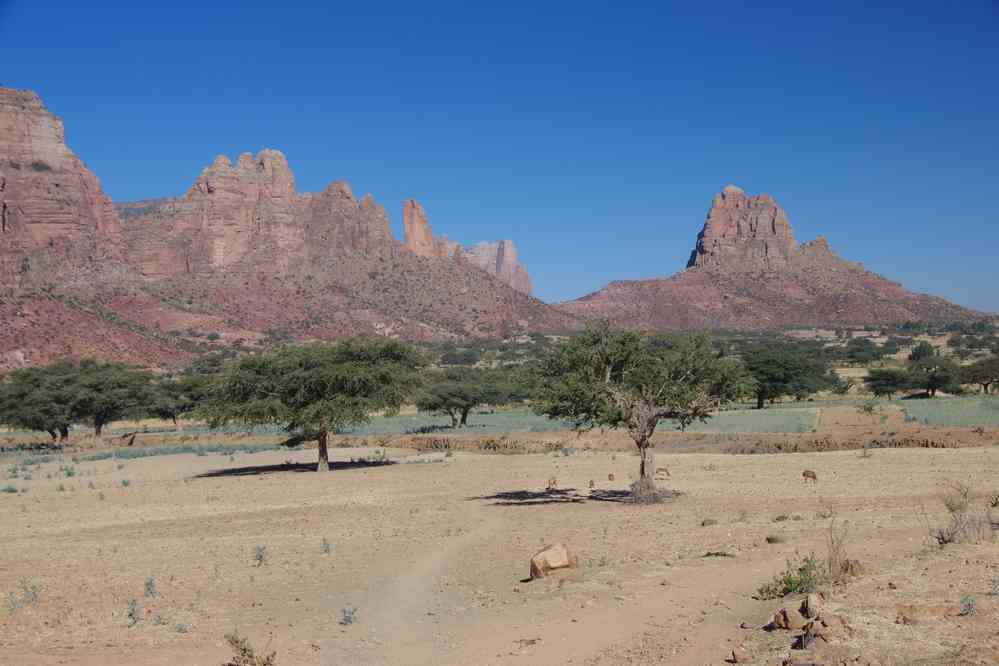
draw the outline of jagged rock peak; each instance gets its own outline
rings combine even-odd
[[[47,110],[35,92],[0,87],[0,274],[24,275],[32,271],[32,256],[40,252],[56,257],[49,274],[72,271],[96,265],[95,260],[120,257],[121,228],[119,219],[109,199],[102,191],[99,180],[65,144],[63,122]]]
[[[495,275],[515,289],[528,295],[532,294],[532,283],[525,267],[519,263],[516,247],[512,240],[500,240],[502,241],[481,242],[463,251],[470,262],[488,272]]]
[[[688,262],[688,267],[703,266],[716,266],[736,269],[773,268],[785,265],[797,247],[791,226],[784,211],[776,201],[768,194],[749,196],[740,188],[730,184],[714,197],[703,228],[698,236],[696,245]]]

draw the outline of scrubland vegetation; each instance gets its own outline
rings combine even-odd
[[[387,341],[353,340],[334,345],[274,345],[261,353],[206,357],[176,374],[93,361],[67,362],[12,372],[0,382],[2,464],[0,574],[2,649],[22,664],[49,664],[68,652],[115,664],[127,644],[133,663],[148,663],[131,648],[177,663],[291,664],[323,658],[338,663],[481,663],[527,656],[525,663],[563,663],[570,643],[593,663],[719,663],[742,650],[769,664],[798,655],[820,663],[888,653],[910,664],[920,655],[958,664],[957,649],[995,649],[975,636],[999,616],[993,595],[999,515],[999,396],[993,396],[991,331],[891,331],[860,344],[845,336],[799,342],[748,336],[647,336],[597,326],[574,338],[529,338],[506,349],[417,347]],[[579,564],[547,579],[525,582],[528,557],[555,540],[577,553]],[[823,608],[816,618],[794,615],[802,595]],[[632,619],[660,617],[652,632],[636,633]],[[908,624],[921,624],[920,645],[905,644]]]

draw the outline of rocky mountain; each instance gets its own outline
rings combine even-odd
[[[602,317],[630,327],[770,329],[799,325],[839,326],[909,320],[962,320],[984,316],[938,298],[915,293],[836,256],[822,238],[799,246],[783,209],[768,195],[750,196],[731,185],[715,197],[686,269],[669,278],[614,283],[579,300],[552,306],[530,296],[532,283],[510,239],[465,246],[433,234],[425,209],[413,199],[402,204],[403,241],[393,238],[388,212],[369,195],[357,198],[347,183],[335,180],[318,193],[299,193],[285,156],[275,150],[214,159],[180,197],[111,204],[97,178],[65,144],[62,121],[47,111],[35,93],[0,88],[0,370],[67,356],[93,356],[161,366],[177,365],[210,346],[255,344],[266,339],[328,340],[363,333],[417,340],[498,339],[529,332],[564,332],[580,327],[586,319]]]
[[[564,330],[579,325],[573,316],[530,297],[514,251],[487,263],[463,254],[455,244],[433,239],[425,214],[416,202],[407,203],[403,215],[419,238],[452,251],[428,251],[416,241],[399,242],[392,237],[387,211],[369,195],[357,199],[345,182],[335,181],[319,193],[298,193],[285,157],[276,150],[215,159],[180,197],[111,204],[93,173],[66,147],[61,120],[48,112],[33,92],[0,89],[0,370],[66,355],[89,355],[162,365],[182,362],[211,336],[214,345],[254,342],[272,335],[325,340],[364,332],[420,340],[498,338],[534,330]]]
[[[822,237],[799,246],[785,212],[771,196],[764,194],[751,196],[731,184],[715,196],[684,271],[665,278],[615,282],[580,299],[561,304],[564,309],[583,318],[608,318],[624,326],[647,329],[719,328],[749,330],[777,329],[794,326],[848,326],[910,321],[952,321],[978,319],[986,316],[936,297],[907,291],[903,286],[838,257]]]
[[[105,260],[120,257],[120,222],[110,200],[102,191],[98,180],[65,144],[63,122],[46,110],[35,93],[0,87],[0,273],[5,287],[31,280],[35,273],[79,274]]]
[[[434,238],[426,213],[420,204],[414,200],[409,200],[404,203],[403,212],[404,234],[404,247],[417,256],[451,258],[460,261],[464,259],[469,263],[498,278],[521,293],[530,295],[532,291],[532,283],[525,267],[519,263],[516,247],[512,240],[490,241],[478,243],[470,247],[463,247],[459,244],[448,240],[446,234]]]

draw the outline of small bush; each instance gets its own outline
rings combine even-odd
[[[235,631],[231,634],[227,634],[225,638],[230,647],[233,651],[233,656],[230,661],[224,663],[222,666],[276,666],[276,653],[273,652],[267,655],[256,655],[254,648],[250,645],[247,639],[240,637]]]
[[[358,609],[352,606],[347,606],[341,609],[341,618],[339,623],[345,626],[350,625],[356,622]]]
[[[976,598],[970,595],[967,595],[960,600],[960,609],[959,616],[968,616],[975,615],[977,611],[976,606]]]
[[[141,619],[141,614],[139,608],[137,599],[132,599],[127,603],[126,614],[127,626],[132,627],[139,623]]]
[[[11,494],[16,494],[18,491],[16,487],[12,485],[7,485],[2,488],[0,488],[0,492]]]
[[[332,550],[332,546],[328,539],[323,538],[321,544],[321,553],[325,555],[331,554]]]
[[[126,479],[121,480],[121,487],[126,488],[130,486],[130,480]]]
[[[266,563],[267,557],[266,546],[257,544],[255,547],[254,552],[254,559],[255,565],[259,567]]]
[[[145,597],[150,598],[155,598],[158,594],[156,588],[155,578],[153,576],[149,576],[146,580],[144,586],[144,593]]]
[[[814,592],[817,588],[820,581],[820,573],[818,564],[813,556],[809,556],[796,565],[789,560],[787,562],[787,569],[757,590],[757,598],[763,600],[776,599],[791,594],[804,594]]]

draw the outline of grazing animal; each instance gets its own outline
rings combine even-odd
[[[668,479],[671,476],[668,467],[664,466],[660,467],[657,467],[656,472],[656,477],[663,473]]]
[[[813,483],[817,483],[818,480],[816,472],[809,470],[804,470],[802,474],[803,479],[806,484],[810,479]]]
[[[615,477],[613,473],[609,473],[608,476],[608,481],[609,481],[613,482],[615,479]]]
[[[589,488],[591,489],[595,488],[595,481],[591,479],[590,481],[589,479]]]
[[[557,481],[556,477],[551,477],[548,479],[547,486],[547,490],[553,490],[557,488]]]

